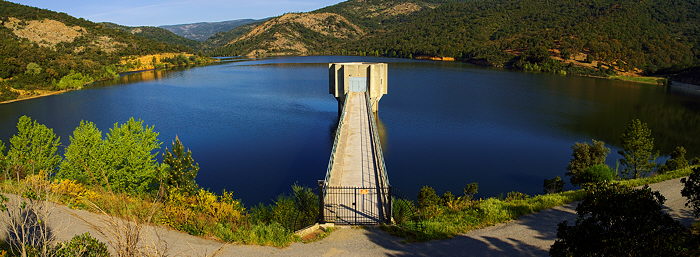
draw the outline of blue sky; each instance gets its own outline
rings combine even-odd
[[[73,16],[79,17],[98,22],[106,21],[129,26],[149,25],[150,26],[189,23],[205,21],[218,21],[249,18],[262,18],[279,15],[289,12],[309,11],[341,2],[343,0],[113,0],[109,1],[99,0],[9,0],[16,3],[67,13]]]

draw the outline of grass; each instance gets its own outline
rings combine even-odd
[[[100,187],[89,187],[71,180],[47,181],[39,175],[30,176],[19,182],[10,180],[0,181],[0,192],[21,195],[25,192],[34,192],[37,184],[50,188],[51,193],[47,195],[47,200],[65,205],[71,208],[80,209],[141,222],[167,227],[193,235],[216,239],[220,241],[280,247],[284,247],[301,240],[294,234],[294,228],[285,226],[273,219],[262,221],[253,220],[252,215],[241,205],[239,201],[232,198],[230,194],[217,195],[204,190],[193,196],[171,195],[165,199],[159,199],[149,195],[131,195],[120,193],[109,192]],[[287,208],[281,216],[297,216],[294,208]]]
[[[413,207],[405,207],[394,205],[394,216],[399,224],[382,226],[383,229],[393,235],[403,237],[409,242],[451,238],[461,233],[514,220],[522,216],[558,206],[581,200],[587,192],[580,189],[558,193],[529,196],[518,199],[489,198],[485,199],[471,200],[466,204],[443,204],[425,209]],[[640,186],[688,176],[692,172],[691,167],[643,178],[619,181],[619,183],[631,186]],[[412,205],[412,202],[404,200],[394,201],[399,203]],[[403,215],[402,222],[398,222],[397,215]]]
[[[658,85],[662,85],[666,84],[667,80],[666,78],[658,77],[651,77],[643,76],[637,77],[621,75],[613,75],[608,77],[611,79],[634,82],[648,84]]]

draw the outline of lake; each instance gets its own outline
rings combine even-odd
[[[635,117],[648,123],[654,132],[659,150],[666,154],[678,145],[684,145],[692,156],[700,156],[700,98],[663,87],[592,78],[516,72],[483,68],[467,64],[364,57],[289,57],[247,61],[230,61],[220,64],[173,71],[151,71],[128,74],[115,81],[101,82],[88,89],[59,95],[0,105],[0,137],[5,143],[14,132],[18,116],[27,115],[54,129],[64,142],[81,120],[94,121],[105,133],[117,122],[123,122],[134,116],[155,127],[165,148],[177,134],[202,167],[197,180],[200,185],[215,191],[230,190],[248,206],[272,200],[295,183],[312,187],[325,175],[338,115],[336,101],[328,92],[327,62],[366,61],[389,62],[389,91],[379,104],[379,125],[390,182],[402,196],[414,198],[421,185],[431,185],[441,192],[448,190],[459,194],[466,183],[479,182],[481,196],[492,196],[517,190],[529,194],[541,193],[544,179],[564,175],[573,143],[601,139],[614,149],[607,162],[615,168],[617,144],[624,125]]]

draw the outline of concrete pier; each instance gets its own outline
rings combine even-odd
[[[332,222],[338,224],[354,225],[386,223],[391,221],[391,211],[390,188],[383,159],[383,155],[378,134],[375,115],[378,109],[378,102],[387,91],[386,81],[387,71],[387,65],[379,63],[342,63],[329,65],[330,83],[330,92],[338,99],[339,109],[339,123],[325,180],[322,185],[324,190],[322,215],[325,222]]]

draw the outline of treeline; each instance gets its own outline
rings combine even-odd
[[[64,13],[59,13],[32,7],[1,1],[0,6],[0,22],[7,23],[12,18],[17,18],[23,23],[36,20],[40,21],[46,19],[58,21],[69,27],[78,26],[84,29],[81,35],[70,42],[64,42],[53,45],[43,46],[15,35],[10,28],[0,25],[0,99],[4,100],[17,98],[17,92],[10,89],[31,90],[39,89],[50,90],[66,89],[65,85],[111,78],[126,69],[118,65],[124,56],[143,55],[167,52],[182,52],[193,51],[189,46],[170,44],[136,36],[124,31],[70,16]],[[72,81],[67,83],[62,80]]]
[[[311,13],[331,12],[342,15],[368,33],[360,38],[337,38],[307,31],[291,23],[278,25],[260,35],[212,50],[207,54],[220,55],[235,55],[248,54],[252,49],[273,50],[265,54],[277,54],[290,55],[296,52],[273,49],[271,42],[275,40],[275,33],[302,36],[291,40],[308,48],[308,54],[328,54],[412,58],[420,56],[452,57],[467,62],[530,71],[606,76],[624,71],[641,72],[648,74],[666,74],[700,65],[700,16],[700,6],[689,0],[616,1],[612,0],[561,1],[531,0],[520,1],[512,0],[499,1],[478,0],[466,1],[349,1],[317,10]],[[420,11],[403,15],[376,15],[375,11],[403,3],[423,7]],[[218,36],[229,41],[243,34],[248,29]]]
[[[505,66],[526,70],[526,64],[542,66],[553,66],[549,58],[543,59],[521,54],[545,50],[546,55],[569,59],[580,53],[590,55],[592,59],[623,70],[639,68],[651,74],[661,70],[680,69],[700,64],[700,18],[696,15],[700,10],[698,5],[686,0],[663,1],[659,0],[647,1],[575,1],[571,0],[559,1],[529,0],[523,1],[467,1],[444,4],[435,9],[422,12],[408,22],[388,26],[390,32],[375,35],[363,40],[350,43],[338,51],[366,53],[377,51],[403,57],[411,55],[446,56],[497,66]],[[562,67],[554,67],[543,70],[558,70]],[[550,53],[550,49],[559,51]]]
[[[310,188],[293,185],[290,193],[279,196],[273,203],[268,205],[260,204],[248,209],[230,192],[215,193],[200,187],[196,182],[199,166],[192,156],[191,151],[176,137],[168,147],[163,148],[155,128],[133,118],[123,123],[115,123],[105,134],[92,122],[82,121],[70,136],[68,145],[63,148],[60,139],[51,129],[26,116],[21,116],[17,124],[17,133],[10,138],[7,146],[0,140],[0,189],[6,193],[12,193],[43,201],[57,201],[74,208],[85,209],[108,214],[138,223],[154,223],[167,226],[193,235],[213,237],[223,241],[251,244],[283,246],[300,239],[294,236],[293,232],[316,222],[319,214],[318,197]],[[58,152],[64,148],[63,154]]]

